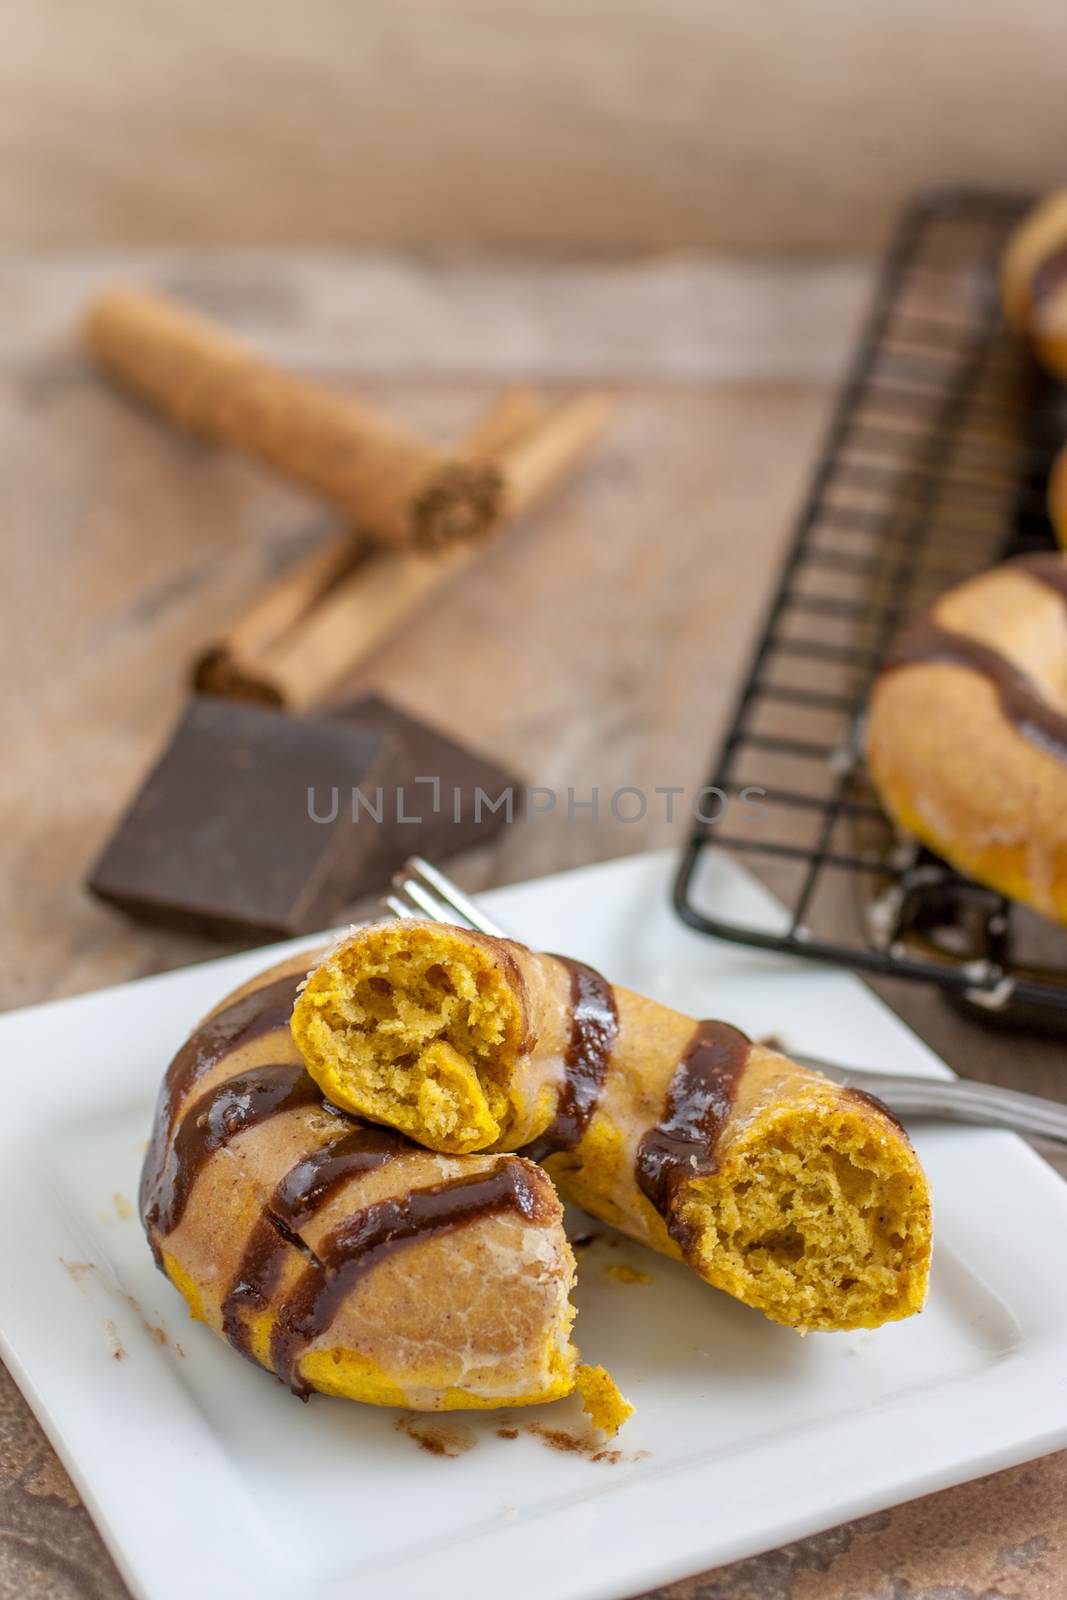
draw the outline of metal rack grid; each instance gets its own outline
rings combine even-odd
[[[997,287],[998,263],[1008,235],[1030,201],[1019,196],[949,187],[923,193],[906,209],[889,249],[854,360],[840,394],[787,560],[708,785],[727,797],[725,820],[694,825],[674,885],[675,908],[690,927],[731,941],[845,965],[868,973],[931,982],[990,1011],[1067,1015],[1067,936],[956,873],[922,847],[899,838],[880,809],[862,760],[862,716],[873,679],[893,634],[947,588],[1013,552],[1054,547],[1045,509],[1045,483],[1052,457],[1067,431],[1067,406],[1002,324]],[[709,848],[741,852],[774,890],[784,909],[780,928],[726,922],[698,902],[701,863]],[[752,785],[765,791],[760,826],[734,824],[735,801]]]

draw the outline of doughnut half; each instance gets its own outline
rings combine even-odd
[[[1062,445],[1055,455],[1049,474],[1047,489],[1047,509],[1049,518],[1059,544],[1067,549],[1067,445]]]
[[[378,1404],[434,1411],[532,1404],[566,1395],[580,1382],[571,1338],[574,1261],[563,1230],[561,1205],[547,1174],[520,1156],[485,1154],[457,1159],[418,1148],[396,1133],[367,1125],[331,1107],[305,1072],[288,1028],[291,1010],[313,954],[303,954],[228,996],[182,1047],[164,1081],[141,1183],[141,1214],[157,1262],[186,1299],[192,1315],[303,1395],[313,1389]]]
[[[653,1248],[688,1263],[707,1281],[780,1322],[803,1330],[872,1327],[922,1308],[931,1242],[926,1180],[905,1132],[885,1108],[754,1043],[724,1022],[701,1022],[618,987],[580,963],[454,927],[411,921],[365,927],[333,949],[311,975],[294,1011],[293,1033],[309,1069],[329,1098],[442,1151],[520,1150],[543,1162],[562,1191],[593,1214]]]
[[[1067,555],[1052,553],[1011,560],[947,592],[927,616],[899,637],[872,692],[867,728],[867,755],[871,774],[885,808],[897,823],[967,875],[1059,922],[1067,922]]]
[[[1025,217],[1010,239],[1001,266],[1001,290],[1006,318],[1012,328],[1028,337],[1040,362],[1057,376],[1067,378],[1067,190],[1057,191],[1046,198]]]

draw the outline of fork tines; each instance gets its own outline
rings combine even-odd
[[[383,897],[383,904],[398,918],[424,917],[435,921],[468,926],[491,936],[502,936],[502,930],[486,916],[444,873],[419,856],[410,858],[392,879],[393,892]]]

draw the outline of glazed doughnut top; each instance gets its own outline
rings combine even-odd
[[[892,648],[872,694],[866,744],[871,773],[888,813],[906,829],[967,874],[1057,920],[1067,920],[1067,556],[1052,552],[1014,559],[947,592],[924,618],[906,630]]]
[[[191,1036],[172,1062],[162,1089],[139,1192],[142,1218],[156,1261],[184,1296],[192,1313],[249,1359],[268,1369],[303,1397],[313,1388],[375,1403],[438,1410],[530,1404],[567,1395],[584,1380],[570,1336],[574,1263],[563,1229],[562,1207],[548,1176],[522,1156],[500,1153],[454,1158],[419,1148],[400,1133],[353,1118],[329,1103],[304,1068],[290,1034],[290,1017],[312,955],[308,952],[229,997]]]

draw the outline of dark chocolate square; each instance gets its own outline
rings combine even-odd
[[[394,872],[414,853],[439,864],[467,849],[486,843],[521,813],[523,791],[518,778],[499,765],[469,749],[380,696],[370,695],[333,707],[331,716],[347,724],[375,731],[395,741],[402,753],[397,778],[382,781],[381,822],[374,820],[366,806],[359,806],[351,831],[361,839],[358,853],[349,858],[357,864],[345,904],[386,887]],[[364,796],[378,807],[377,785],[363,784]]]
[[[134,915],[224,937],[287,935],[316,929],[328,923],[345,898],[352,878],[352,832],[344,800],[352,788],[390,780],[399,763],[396,745],[385,733],[343,722],[304,718],[209,696],[195,697],[93,870],[88,887],[99,897]],[[333,823],[314,820],[308,791],[321,794],[336,788],[342,797]]]
[[[333,925],[344,907],[384,888],[406,857],[417,853],[439,862],[496,834],[509,821],[509,808],[496,802],[510,791],[517,809],[521,792],[514,777],[376,695],[365,697],[315,719],[210,696],[195,697],[93,870],[88,885],[93,894],[138,918],[227,938],[291,936]]]

